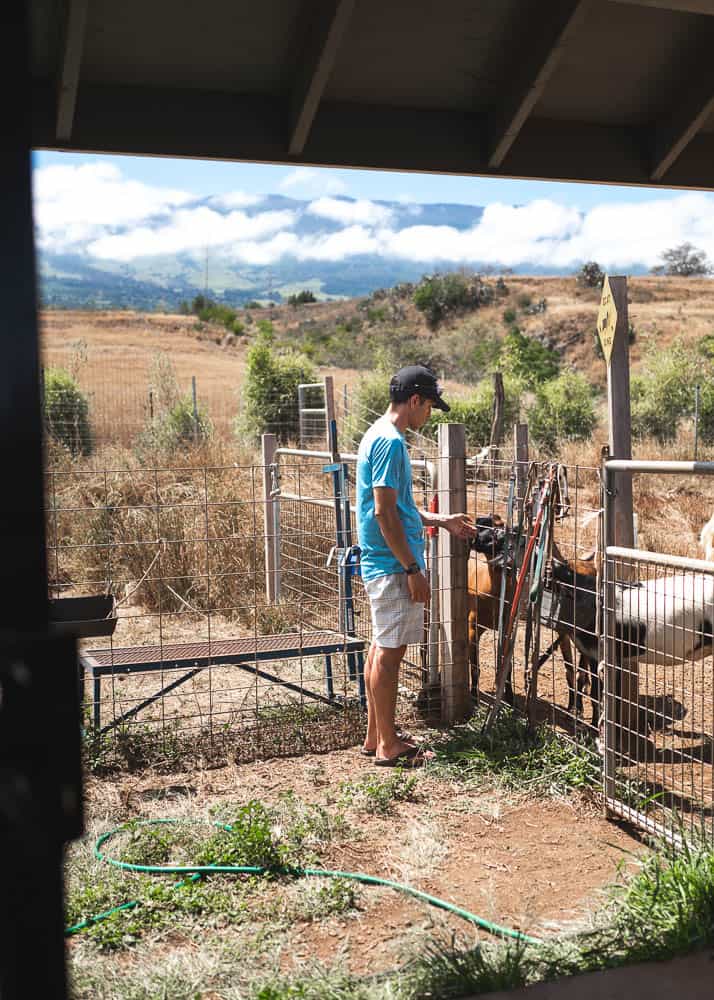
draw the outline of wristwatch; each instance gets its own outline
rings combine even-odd
[[[421,568],[418,563],[414,561],[406,567],[405,571],[406,575],[413,575],[421,572]]]

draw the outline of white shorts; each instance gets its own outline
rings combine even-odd
[[[424,630],[424,604],[415,602],[410,599],[406,573],[385,575],[363,583],[370,602],[372,625],[372,640],[379,646],[385,648],[394,648],[422,641]]]

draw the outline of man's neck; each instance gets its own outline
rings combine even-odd
[[[395,407],[391,402],[389,407],[385,414],[385,416],[399,431],[403,436],[408,428],[408,415],[405,407]]]

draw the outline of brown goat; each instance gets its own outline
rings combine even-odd
[[[502,556],[489,560],[478,560],[473,554],[468,563],[468,629],[469,659],[472,694],[477,697],[480,671],[479,664],[479,645],[482,634],[488,630],[497,631],[504,562]],[[582,694],[588,676],[590,680],[590,695],[592,702],[592,725],[597,727],[599,714],[599,682],[596,664],[581,654],[579,659],[576,684],[575,663],[570,629],[555,629],[557,637],[550,652],[559,647],[563,656],[568,690],[568,711],[583,712]],[[593,554],[585,559],[572,561],[573,568],[586,575],[595,577],[596,571]],[[505,605],[505,616],[509,615],[515,587],[515,578],[511,575],[506,578]],[[510,676],[505,682],[504,699],[510,706],[515,702]],[[554,544],[554,557],[561,561],[565,560]]]
[[[474,554],[468,561],[468,627],[469,659],[472,695],[477,696],[479,680],[479,641],[484,631],[488,630],[497,631],[504,562],[502,556],[486,561],[478,560]],[[514,579],[510,575],[506,581],[506,615],[508,614],[514,589]],[[513,692],[511,682],[509,677],[504,690],[504,697],[508,704],[513,704]]]

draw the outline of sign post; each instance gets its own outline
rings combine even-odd
[[[626,276],[608,277],[604,281],[597,323],[598,334],[607,366],[607,386],[609,441],[609,457],[615,459],[632,459],[629,363],[629,326]],[[636,745],[639,723],[639,677],[637,660],[629,661],[618,670],[615,663],[613,633],[605,636],[606,664],[605,686],[607,729],[605,738],[606,750],[618,748],[628,756],[635,756],[631,751]],[[605,544],[634,548],[632,473],[619,471],[604,477],[605,485],[613,491],[608,507],[613,516],[606,519]],[[607,610],[608,634],[614,618],[615,588],[615,568],[609,565],[605,556],[605,598]],[[612,769],[605,765],[606,776],[612,781]],[[619,574],[623,578],[625,567],[621,566]]]

